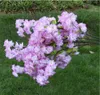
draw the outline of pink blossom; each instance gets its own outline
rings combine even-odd
[[[17,34],[21,37],[27,37],[24,35],[28,35],[29,36],[27,45],[26,46],[22,43],[20,43],[16,42],[15,44],[11,41],[5,40],[4,45],[6,54],[5,54],[9,59],[13,59],[14,58],[18,61],[23,61],[24,64],[23,67],[21,67],[17,65],[12,65],[12,74],[16,77],[18,77],[18,74],[23,74],[23,73],[27,74],[33,78],[35,80],[42,86],[47,84],[48,82],[49,84],[49,78],[55,74],[56,72],[54,71],[58,68],[57,67],[64,69],[70,62],[72,58],[71,59],[71,55],[66,53],[67,49],[71,48],[72,51],[70,52],[73,53],[75,55],[79,54],[78,49],[76,49],[75,45],[75,41],[76,41],[85,36],[87,29],[85,24],[81,23],[79,24],[77,21],[77,15],[73,14],[75,13],[62,12],[62,14],[58,17],[58,21],[53,17],[47,17],[45,16],[41,18],[38,20],[34,20],[20,19],[16,20],[16,22]],[[75,49],[75,51],[73,50]]]
[[[11,47],[15,44],[11,41],[8,41],[8,40],[9,39],[5,40],[4,45],[6,47]]]
[[[42,85],[46,85],[46,84],[50,82],[46,80],[48,80],[48,77],[43,76],[39,75],[36,77],[36,81],[42,86]]]
[[[16,22],[16,28],[20,28],[24,22],[24,20],[22,19],[17,19]]]
[[[25,35],[24,36],[24,32],[23,28],[20,27],[17,32],[17,33],[20,37],[24,37]]]
[[[56,62],[58,65],[58,67],[64,69],[68,64],[71,60],[71,56],[65,54],[67,53],[64,52],[60,54],[57,56]]]
[[[12,74],[16,77],[18,77],[18,73],[21,74],[24,72],[24,68],[17,65],[18,66],[12,65],[13,74],[12,72]]]
[[[82,23],[80,23],[79,26],[82,32],[85,33],[86,33],[87,29],[86,24]]]

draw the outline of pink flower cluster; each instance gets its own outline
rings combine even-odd
[[[83,23],[79,23],[76,21],[77,17],[75,14],[66,12],[64,12],[59,16],[58,17],[58,23],[54,17],[47,17],[45,16],[43,17],[38,20],[28,20],[20,19],[16,20],[16,27],[18,30],[17,32],[20,37],[25,37],[27,33],[27,35],[29,35],[28,45],[26,46],[24,46],[22,42],[20,45],[17,41],[15,44],[11,41],[5,40],[4,44],[5,48],[6,55],[9,59],[13,59],[14,57],[18,62],[23,61],[25,66],[21,67],[17,65],[12,65],[12,70],[13,70],[12,74],[16,77],[18,77],[18,74],[22,74],[23,73],[27,74],[37,81],[40,85],[45,85],[50,82],[48,80],[48,79],[55,74],[55,69],[58,67],[64,69],[68,64],[71,60],[71,56],[70,53],[67,52],[67,50],[71,49],[71,52],[75,54],[78,54],[77,50],[75,51],[77,48],[74,43],[80,38],[84,37],[85,34],[87,30],[86,25]]]

